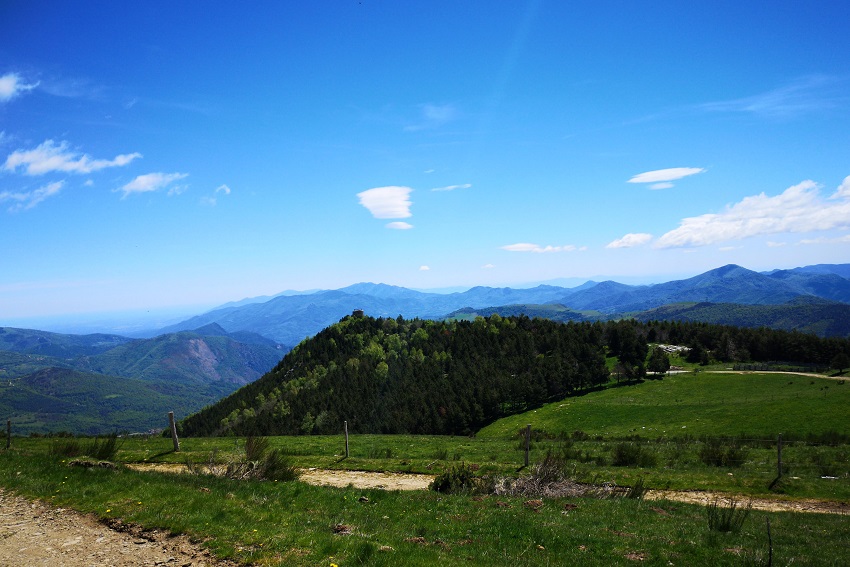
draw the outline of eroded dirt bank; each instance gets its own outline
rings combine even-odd
[[[186,536],[172,536],[157,530],[144,530],[115,521],[108,525],[100,522],[95,518],[67,509],[53,507],[38,501],[30,501],[0,489],[0,567],[90,567],[94,566],[131,567],[145,566],[192,567],[233,567],[235,563],[216,559],[199,545],[192,543]]]

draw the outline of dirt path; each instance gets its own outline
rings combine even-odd
[[[38,501],[33,502],[0,490],[0,567],[84,567],[101,566],[124,567],[151,566],[182,567],[229,567],[237,564],[216,559],[184,536],[174,537],[160,531],[142,530],[113,522],[111,526],[101,523],[95,518],[66,509],[52,507]]]
[[[178,567],[234,567],[235,563],[217,559],[184,536],[171,536],[158,530],[145,530],[113,521],[107,525],[90,516],[66,509],[52,507],[38,501],[33,502],[0,490],[0,567],[86,567],[108,565],[115,567],[155,566]],[[434,478],[430,475],[334,470],[309,469],[302,471],[301,480],[316,485],[397,490],[424,490]],[[736,500],[743,506],[752,501],[752,508],[758,510],[840,514],[850,515],[850,507],[847,503],[806,500],[782,500],[736,496]],[[705,505],[717,499],[722,502],[731,495],[698,491],[666,491],[650,490],[644,497],[648,500],[668,500]],[[155,465],[131,466],[139,470],[152,470],[177,474],[185,472],[185,465]]]
[[[784,500],[743,496],[703,491],[681,491],[649,490],[644,496],[646,500],[668,500],[686,503],[705,505],[713,503],[716,499],[721,505],[729,502],[730,498],[735,500],[740,508],[751,502],[753,510],[758,510],[778,512],[795,512],[818,513],[846,515],[850,514],[850,504],[845,503],[813,500]]]
[[[752,501],[752,508],[757,510],[820,513],[850,515],[850,503],[810,500],[783,500],[772,498],[763,498],[704,491],[686,491],[648,490],[645,496],[647,500],[667,500],[704,505],[717,501],[723,502],[733,498],[742,506]],[[373,472],[342,470],[328,470],[311,468],[302,470],[299,479],[312,485],[343,487],[351,485],[357,488],[374,488],[390,490],[425,490],[434,479],[433,475]],[[127,465],[137,470],[150,470],[177,474],[186,472],[185,466],[178,464],[147,464],[143,465]]]

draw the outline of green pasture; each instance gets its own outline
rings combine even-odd
[[[555,498],[536,503],[515,497],[446,495],[427,491],[411,492],[322,488],[298,482],[239,481],[205,476],[163,474],[117,469],[68,467],[68,463],[39,449],[13,448],[0,454],[0,486],[22,495],[109,519],[113,518],[147,527],[188,534],[219,556],[257,565],[468,565],[630,565],[640,561],[652,565],[718,565],[765,564],[768,553],[767,522],[771,525],[773,561],[783,565],[846,565],[850,528],[846,516],[816,514],[751,512],[738,532],[720,532],[709,529],[707,507],[670,502],[621,499]]]
[[[623,385],[568,398],[525,413],[502,419],[481,430],[477,437],[506,437],[530,423],[535,429],[554,434],[568,434],[577,431],[609,437],[623,437],[637,435],[648,438],[695,436],[736,436],[774,438],[780,434],[795,438],[824,434],[831,431],[850,434],[850,421],[847,417],[850,406],[850,386],[843,381],[795,374],[755,373],[686,372],[644,381],[637,385]]]

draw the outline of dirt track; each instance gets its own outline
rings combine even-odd
[[[161,531],[143,530],[117,522],[107,525],[90,516],[66,509],[52,507],[38,501],[32,502],[0,490],[0,567],[99,567],[103,566],[120,567],[154,566],[181,567],[234,567],[235,563],[215,559],[207,552],[184,536],[173,537]]]
[[[115,521],[107,525],[92,517],[67,509],[55,508],[40,502],[32,502],[0,490],[0,567],[30,567],[43,566],[86,567],[108,565],[115,567],[156,566],[179,567],[231,567],[237,564],[214,558],[199,545],[182,536],[175,537],[156,530],[144,530]],[[343,487],[350,485],[360,488],[379,488],[391,490],[425,490],[434,477],[427,475],[317,470],[304,470],[300,479],[311,484]],[[850,505],[843,503],[812,501],[788,501],[737,497],[742,506],[751,501],[753,509],[773,511],[790,511],[815,513],[850,514]],[[645,497],[649,500],[664,499],[705,505],[717,499],[723,500],[727,495],[704,492],[666,491],[649,491]],[[145,469],[179,474],[185,468],[180,465],[145,467]]]

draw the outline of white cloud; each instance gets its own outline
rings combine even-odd
[[[827,238],[805,239],[800,241],[799,244],[807,245],[828,244],[841,244],[850,243],[850,235],[846,235],[846,236],[834,238]]]
[[[420,265],[419,271],[430,271],[430,267],[426,265],[422,265],[421,267]]]
[[[0,202],[8,201],[12,201],[16,204],[9,208],[9,212],[14,212],[31,209],[46,199],[54,195],[58,194],[64,185],[65,181],[57,181],[30,192],[14,193],[7,191],[0,192]]]
[[[386,228],[398,230],[408,230],[413,228],[413,225],[406,222],[400,221],[394,221],[396,222],[391,222],[386,225],[385,224]]]
[[[575,245],[555,246],[548,245],[544,247],[536,244],[528,243],[516,243],[518,244],[505,245],[500,248],[507,251],[516,252],[550,253],[555,252],[568,252],[575,251],[576,249]]]
[[[495,265],[493,264],[487,264],[481,267],[484,269],[491,269],[495,268]]]
[[[673,183],[669,182],[660,182],[662,183],[657,183],[650,185],[649,189],[654,190],[658,190],[670,188],[674,187]]]
[[[673,187],[669,182],[700,173],[704,172],[705,168],[682,167],[678,167],[645,172],[634,176],[627,181],[630,183],[653,183],[657,184],[666,183],[662,186],[653,186],[652,189],[659,189]]]
[[[606,248],[616,249],[617,248],[628,248],[642,245],[647,243],[652,239],[652,235],[647,233],[630,233],[625,235],[621,238],[613,241],[606,245]]]
[[[200,201],[202,205],[211,206],[217,206],[217,194],[222,193],[225,195],[230,195],[231,189],[226,184],[222,184],[215,189],[212,196],[205,196],[201,197]]]
[[[829,198],[833,199],[850,198],[850,176],[847,176],[843,181],[834,194]]]
[[[122,198],[126,198],[130,194],[156,191],[165,187],[177,180],[185,178],[189,174],[177,173],[149,173],[137,177],[132,181],[115,190],[124,192]]]
[[[468,184],[451,185],[443,187],[434,188],[430,190],[436,192],[453,191],[459,189],[464,189],[469,188],[473,185],[466,183]]]
[[[407,218],[412,216],[410,209],[412,204],[409,198],[410,193],[414,190],[408,187],[396,186],[388,186],[369,189],[357,194],[360,204],[370,211],[373,216],[380,219]]]
[[[48,140],[31,150],[17,150],[8,156],[3,169],[9,171],[15,171],[22,167],[27,175],[41,175],[55,171],[68,173],[85,174],[106,168],[123,166],[143,156],[139,153],[125,154],[119,155],[110,160],[102,159],[93,159],[89,156],[68,149],[68,143],[64,141],[57,145],[53,140]]]
[[[850,194],[847,179],[828,200],[821,197],[818,184],[809,180],[788,188],[781,194],[771,197],[764,194],[746,197],[739,202],[728,206],[720,213],[712,213],[683,219],[677,228],[663,235],[656,243],[656,248],[687,247],[702,246],[763,235],[810,232],[850,227]]]
[[[22,93],[30,91],[37,87],[40,83],[28,84],[24,84],[20,76],[15,73],[7,73],[6,75],[0,76],[0,102],[5,102],[9,101]]]

